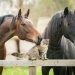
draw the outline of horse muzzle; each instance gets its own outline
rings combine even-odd
[[[42,40],[43,39],[39,36],[38,35],[38,40],[37,45],[41,45],[40,44]]]

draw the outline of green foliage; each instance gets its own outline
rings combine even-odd
[[[72,9],[73,5],[72,2],[73,4],[73,0],[39,0],[37,7],[36,7],[32,5],[27,6],[32,9],[30,10],[32,11],[30,15],[30,16],[36,26],[36,22],[37,22],[39,17],[50,17],[56,12],[62,10],[66,7],[69,7],[69,9]]]
[[[3,73],[2,75],[28,75],[29,74],[28,71],[28,67],[7,67],[9,68],[4,68]]]
[[[41,0],[39,3],[38,8],[40,12],[40,16],[50,16],[54,14],[56,12],[62,10],[66,7],[70,7],[68,8],[72,9],[72,0]]]
[[[29,75],[29,67],[6,67],[8,68],[4,68],[3,73],[2,75]],[[42,67],[37,67],[36,70],[36,75],[42,75],[41,68]],[[50,75],[53,75],[53,70],[51,68]]]

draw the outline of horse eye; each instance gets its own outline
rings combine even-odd
[[[20,25],[25,26],[27,24],[22,24]]]

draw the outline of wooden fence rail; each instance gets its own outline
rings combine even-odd
[[[39,60],[32,61],[26,60],[0,60],[0,66],[29,66],[29,75],[36,75],[36,66],[75,66],[75,60],[43,60],[45,61]]]

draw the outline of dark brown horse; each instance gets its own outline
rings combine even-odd
[[[73,53],[75,52],[75,47],[74,49],[71,45],[72,42],[75,43],[75,15],[73,11],[68,10],[67,6],[65,9],[54,14],[52,18],[49,22],[44,32],[43,37],[45,39],[49,39],[49,44],[47,54],[47,58],[52,59],[67,59],[65,58],[69,59],[73,59],[73,56],[75,59],[74,55],[75,56]],[[56,67],[48,66],[43,66],[42,69],[42,74],[45,75],[49,75],[49,71],[52,67],[54,71],[54,75],[65,75],[66,73],[66,67],[60,67],[62,66],[58,67],[60,66]],[[71,43],[65,43],[65,40],[66,40],[69,39]],[[62,35],[63,37],[63,34],[65,39],[63,40]],[[67,75],[71,75],[69,72]],[[68,55],[67,54],[69,54],[69,58]],[[75,69],[73,69],[74,70],[75,72]]]
[[[39,44],[41,40],[41,35],[40,34],[35,28],[32,21],[29,19],[28,20],[29,11],[28,9],[27,13],[24,14],[26,15],[22,15],[21,13],[21,9],[20,9],[17,16],[10,15],[6,15],[2,17],[0,17],[0,60],[4,60],[6,57],[6,53],[5,42],[14,36],[18,36],[20,38],[18,39],[25,40],[36,43],[37,44]],[[2,75],[3,67],[0,67],[0,75]]]

